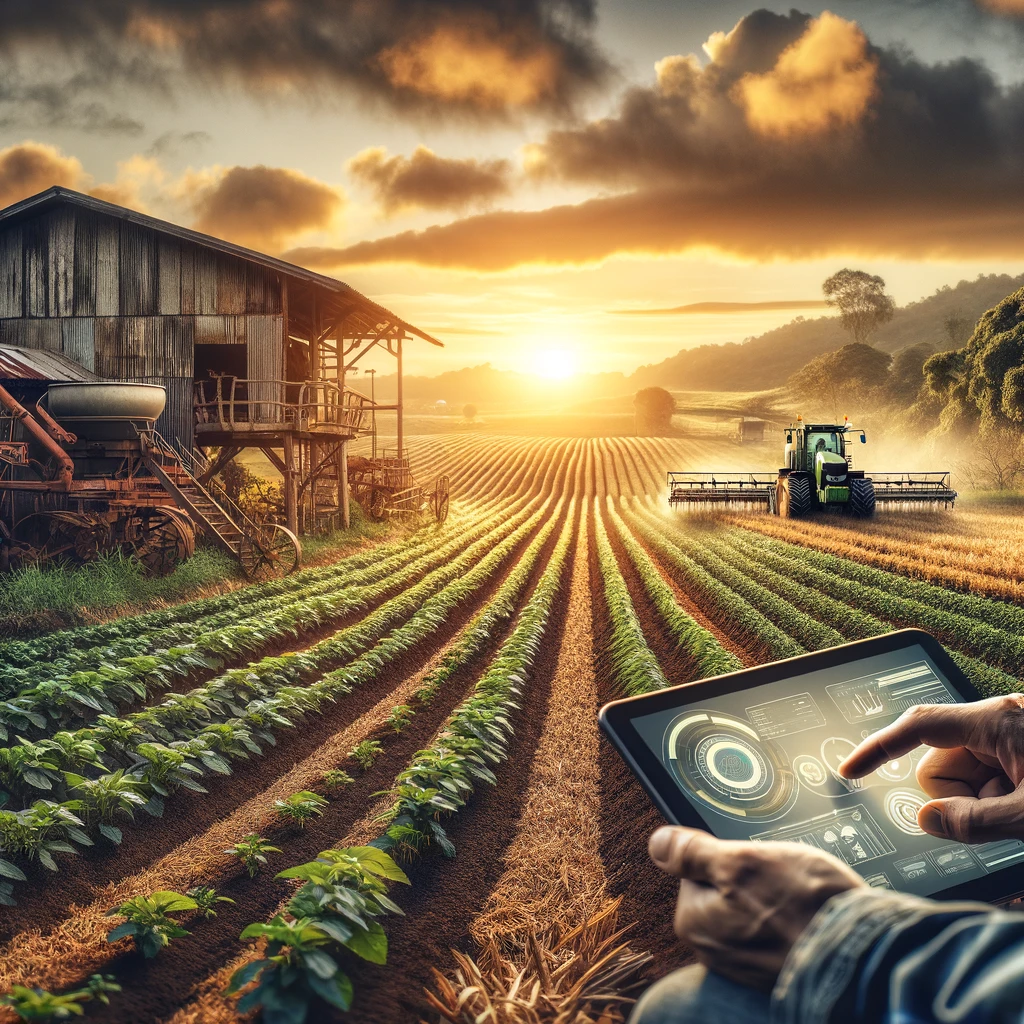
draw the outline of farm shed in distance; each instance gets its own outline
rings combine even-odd
[[[198,461],[206,480],[246,447],[262,450],[283,475],[287,523],[296,532],[348,518],[347,443],[370,428],[370,400],[345,382],[361,358],[379,345],[397,358],[398,402],[375,408],[397,412],[399,450],[403,443],[402,349],[407,338],[442,344],[342,282],[242,247],[57,186],[0,211],[0,345],[57,354],[102,378],[159,384],[167,390],[167,404],[156,429],[189,459],[196,445],[220,449],[212,462]]]
[[[740,419],[738,426],[738,439],[740,443],[752,443],[763,442],[765,431],[767,425],[764,420],[744,417]]]

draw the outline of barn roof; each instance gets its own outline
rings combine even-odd
[[[76,362],[61,355],[47,351],[13,346],[0,345],[0,380],[37,380],[53,382],[85,382],[101,380],[98,376]]]
[[[346,317],[356,319],[366,334],[401,331],[440,347],[443,343],[426,332],[408,323],[387,309],[343,282],[245,247],[92,197],[60,186],[54,186],[0,211],[0,225],[34,216],[63,204],[70,204],[104,215],[110,216],[260,265],[317,292],[329,307],[333,304],[335,309]]]

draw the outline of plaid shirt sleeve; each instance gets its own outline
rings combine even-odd
[[[937,902],[866,887],[848,891],[831,899],[819,912],[793,948],[772,994],[771,1024],[1019,1024],[1024,1024],[1024,911],[995,909],[985,904]]]

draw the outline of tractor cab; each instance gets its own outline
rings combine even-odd
[[[800,419],[786,429],[785,465],[780,473],[794,472],[811,474],[817,496],[817,502],[822,505],[843,504],[849,501],[851,477],[864,475],[852,473],[852,458],[847,449],[847,438],[858,434],[862,443],[866,442],[866,432],[853,430],[847,420],[842,424],[808,424]]]

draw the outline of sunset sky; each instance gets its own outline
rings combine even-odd
[[[625,371],[707,341],[736,341],[791,319],[799,309],[708,314],[637,313],[697,303],[818,300],[822,279],[846,263],[882,274],[900,303],[984,272],[1024,272],[1024,0],[842,0],[823,7],[759,9],[731,0],[5,0],[0,9],[0,206],[59,183],[277,254],[339,277],[446,340],[445,351],[415,347],[408,370],[428,374],[479,363],[559,374],[577,369]]]

